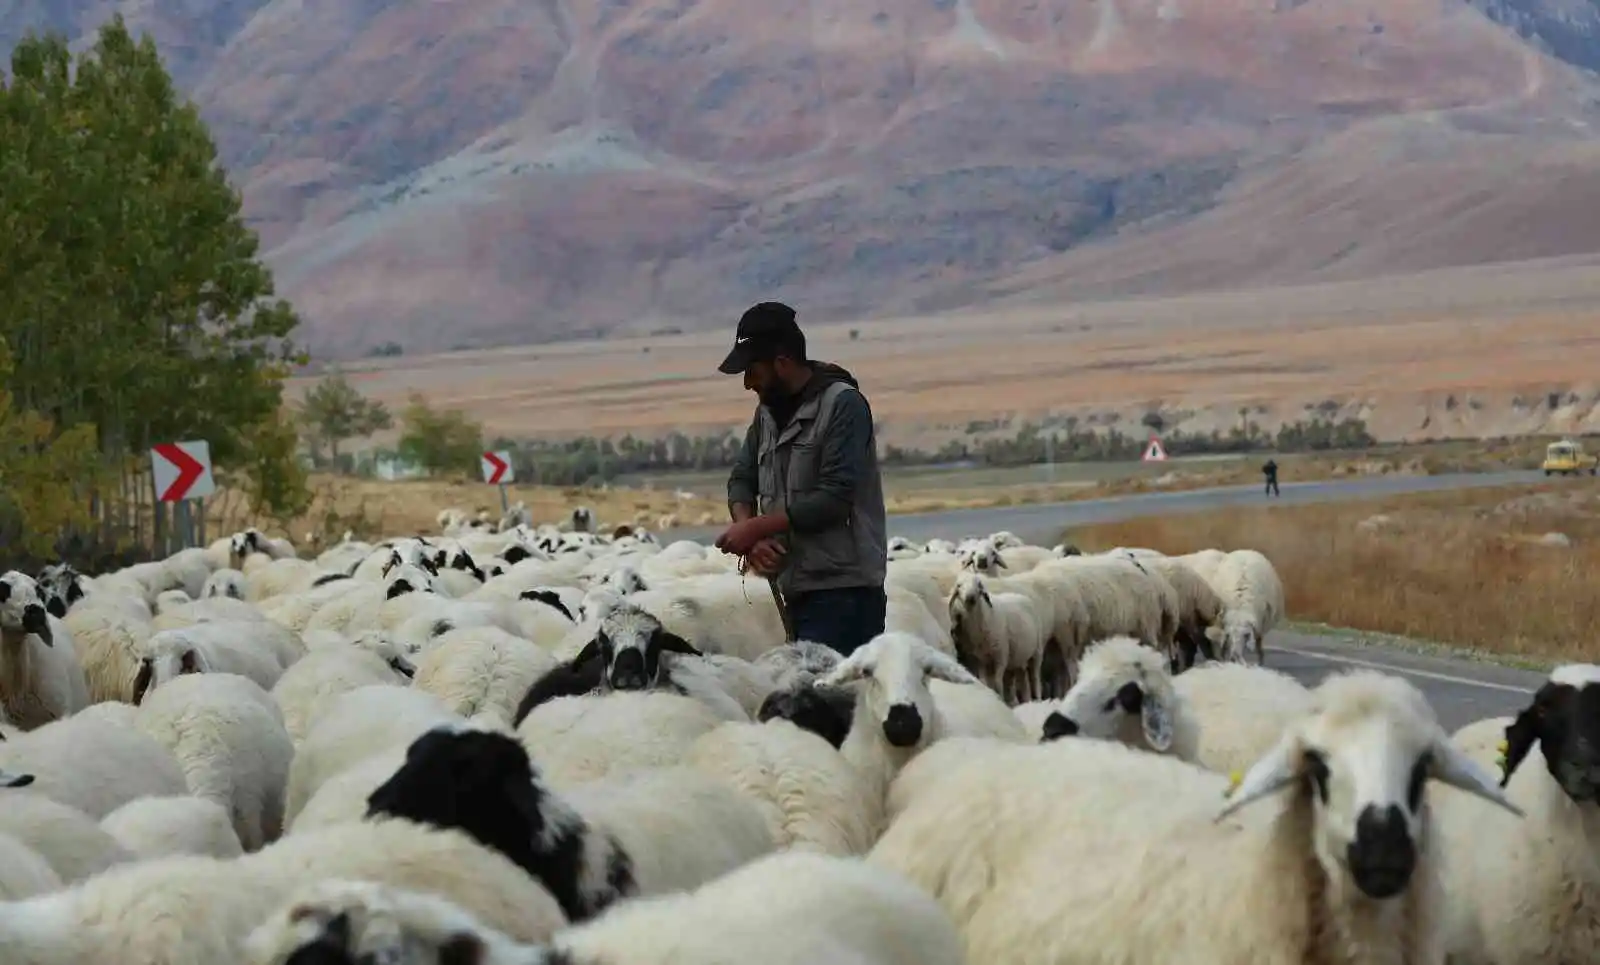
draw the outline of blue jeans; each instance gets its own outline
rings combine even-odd
[[[786,600],[797,639],[825,644],[846,657],[884,631],[887,601],[885,588],[877,587],[851,587],[813,591]]]

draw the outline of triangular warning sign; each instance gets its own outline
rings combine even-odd
[[[1142,458],[1143,461],[1163,461],[1167,459],[1167,455],[1157,437],[1152,436]]]

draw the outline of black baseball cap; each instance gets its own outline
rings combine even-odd
[[[768,360],[783,354],[804,362],[806,346],[805,338],[796,322],[796,312],[792,307],[778,302],[762,302],[753,306],[743,314],[737,326],[734,346],[719,367],[722,374],[742,374],[752,362]]]

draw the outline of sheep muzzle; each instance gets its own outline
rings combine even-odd
[[[48,614],[44,606],[36,603],[27,605],[23,611],[21,621],[24,632],[36,636],[48,646],[53,646],[53,637],[49,622]]]
[[[914,705],[906,704],[897,704],[890,707],[882,726],[885,738],[893,746],[901,748],[911,747],[916,744],[922,735],[923,723],[920,713]]]
[[[1053,712],[1044,720],[1041,742],[1048,742],[1056,740],[1062,737],[1075,736],[1079,733],[1080,729],[1077,723],[1059,712]]]
[[[1383,806],[1369,805],[1363,809],[1357,821],[1355,838],[1347,847],[1347,857],[1353,880],[1359,889],[1369,897],[1380,900],[1392,898],[1402,893],[1409,884],[1418,862],[1417,846],[1410,833],[1406,815],[1398,804]]]

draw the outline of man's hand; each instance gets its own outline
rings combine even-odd
[[[751,569],[759,575],[770,578],[778,573],[782,566],[786,549],[779,540],[769,537],[758,542],[745,558]]]
[[[748,556],[758,543],[782,531],[786,521],[780,516],[760,516],[732,524],[718,539],[715,544],[716,548],[728,554],[743,557]]]

